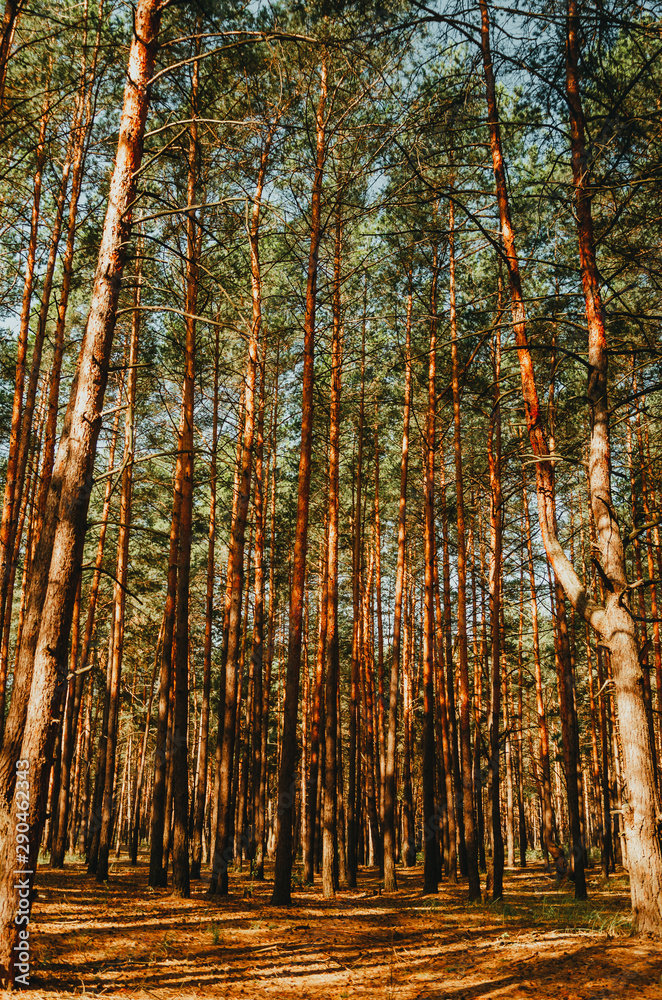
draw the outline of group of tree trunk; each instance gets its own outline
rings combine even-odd
[[[180,23],[161,0],[139,0],[134,15],[118,135],[84,330],[72,365],[69,308],[83,185],[93,135],[98,67],[106,57],[104,9],[83,12],[80,67],[57,185],[48,159],[56,82],[47,81],[33,124],[31,202],[23,212],[21,261],[0,546],[0,979],[16,979],[17,844],[31,895],[41,849],[56,868],[78,853],[101,884],[109,879],[112,850],[135,863],[148,856],[148,884],[188,898],[192,880],[209,879],[209,896],[228,895],[231,872],[244,866],[260,881],[273,863],[273,905],[291,903],[293,886],[320,877],[324,897],[357,884],[362,865],[379,868],[386,892],[397,890],[397,867],[422,863],[423,890],[435,894],[441,880],[466,879],[469,900],[502,899],[504,867],[525,866],[537,851],[555,877],[572,879],[576,899],[587,898],[587,872],[598,863],[605,879],[621,863],[629,871],[634,924],[640,932],[662,932],[662,849],[659,830],[662,735],[662,659],[657,588],[662,571],[657,477],[641,348],[622,349],[615,379],[593,213],[598,190],[591,173],[583,83],[581,10],[570,0],[564,15],[562,104],[569,144],[568,203],[576,282],[572,341],[554,311],[542,341],[529,314],[539,290],[519,262],[529,258],[506,168],[508,152],[492,55],[493,11],[480,0],[480,21],[463,32],[482,60],[477,127],[489,144],[491,223],[467,212],[466,166],[451,147],[440,168],[375,126],[377,152],[368,153],[347,123],[352,108],[377,102],[372,82],[348,83],[355,36],[324,18],[302,30],[261,23],[235,44],[265,47],[264,64],[277,75],[279,45],[310,56],[305,123],[310,182],[290,191],[300,213],[283,240],[305,236],[276,294],[272,272],[279,266],[269,222],[287,127],[302,93],[284,88],[263,114],[248,100],[252,145],[241,162],[243,195],[229,197],[215,179],[209,139],[220,120],[205,89],[208,39],[243,34],[197,12]],[[363,180],[390,141],[397,154],[393,223],[416,195],[418,213],[397,249],[391,325],[374,309],[360,202]],[[243,246],[247,263],[232,299],[205,254],[221,204],[240,202],[230,238]],[[7,0],[0,44],[0,124],[7,144],[22,101],[12,76],[24,4]],[[557,426],[567,420],[565,357],[587,373],[574,428],[583,445],[574,480],[563,473]],[[158,409],[172,426],[172,446],[147,458],[173,456],[172,471],[149,492],[136,441]],[[462,327],[469,307],[467,213],[489,249],[481,330]],[[175,101],[163,78],[172,64],[185,69],[186,99],[171,112],[178,131],[153,158],[142,145],[174,125],[146,130],[151,103]],[[149,214],[140,208],[156,157],[172,157],[182,206]],[[140,388],[155,353],[150,314],[160,314],[174,346],[159,390]],[[162,540],[158,586],[132,569],[143,530]],[[172,247],[181,290],[151,304],[157,256]],[[412,5],[415,23],[457,29],[450,14]],[[627,379],[625,424],[614,421],[610,392]],[[303,282],[291,327],[283,316],[295,270]],[[378,384],[382,352],[391,356],[389,400]],[[175,382],[179,422],[168,407],[167,385]],[[616,463],[630,495],[611,485]],[[71,374],[68,400],[59,394],[63,370]],[[406,32],[395,11],[386,35]]]

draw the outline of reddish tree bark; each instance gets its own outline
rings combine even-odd
[[[454,426],[454,454],[455,462],[458,554],[457,559],[458,584],[457,598],[458,654],[460,715],[460,734],[462,765],[462,787],[466,858],[470,900],[479,899],[481,895],[474,814],[473,778],[470,723],[471,713],[471,700],[468,663],[466,582],[467,571],[466,558],[466,540],[461,429],[459,369],[457,346],[457,317],[456,312],[454,206],[451,189],[449,213],[449,256],[452,383]]]
[[[158,0],[142,0],[136,9],[119,137],[90,308],[76,380],[74,384],[52,478],[44,527],[37,549],[30,587],[32,603],[41,611],[36,647],[20,657],[18,672],[32,675],[32,691],[19,758],[27,762],[31,793],[27,819],[30,825],[28,867],[35,872],[52,749],[52,719],[57,714],[76,586],[81,563],[94,461],[114,331],[117,302],[131,222],[130,208],[135,198],[135,178],[142,159],[142,142],[149,103],[149,83],[153,74],[160,17]],[[14,922],[18,901],[14,871],[16,864],[16,823],[22,796],[13,796],[13,777],[0,788],[0,851],[2,875],[0,881],[0,980],[15,981],[16,973],[13,952],[18,927]],[[29,875],[30,887],[35,875]]]
[[[331,354],[331,381],[329,427],[328,537],[326,632],[327,662],[325,696],[325,751],[322,862],[323,895],[327,898],[333,897],[338,886],[338,865],[336,853],[337,827],[338,823],[337,806],[338,751],[337,738],[338,721],[337,704],[339,681],[338,587],[338,558],[340,491],[340,425],[342,344],[340,282],[342,225],[340,206],[336,212],[334,268],[333,321]]]
[[[493,900],[502,899],[503,891],[504,848],[501,824],[499,787],[500,783],[500,710],[502,645],[501,638],[502,542],[503,504],[501,481],[501,451],[500,378],[501,352],[500,331],[498,324],[495,330],[493,354],[494,404],[491,412],[488,449],[488,457],[490,484],[490,539],[491,553],[489,573],[490,615],[492,640],[491,651],[491,696],[489,726],[490,738],[490,753],[488,787],[488,820],[492,845],[492,855],[487,880],[487,890]]]
[[[424,611],[423,638],[423,735],[422,758],[424,858],[424,893],[437,893],[439,879],[438,850],[435,833],[438,821],[435,802],[434,688],[434,560],[436,549],[435,522],[436,380],[438,249],[436,244],[433,249],[431,296],[430,312],[431,316],[428,363],[428,399],[424,451]]]
[[[313,683],[311,722],[310,757],[308,776],[307,825],[307,837],[304,847],[304,881],[312,885],[314,881],[314,866],[317,842],[317,831],[321,817],[317,810],[318,787],[320,776],[320,758],[321,736],[323,729],[322,713],[324,701],[324,667],[327,645],[328,569],[328,518],[321,547],[319,571],[318,636]],[[321,779],[323,788],[324,780],[322,770]]]
[[[304,325],[304,364],[302,394],[301,439],[298,482],[298,491],[289,622],[289,640],[281,759],[278,782],[278,813],[279,819],[272,905],[289,904],[291,896],[292,842],[296,755],[296,742],[304,587],[308,534],[313,417],[315,319],[319,245],[321,230],[321,199],[323,174],[326,151],[326,135],[327,65],[324,56],[321,68],[320,96],[316,117],[316,164],[311,206],[311,239],[308,268]]]
[[[2,23],[0,39],[0,109],[3,103],[7,72],[12,44],[15,31],[25,0],[6,0],[5,10]]]
[[[15,381],[7,459],[3,508],[0,526],[0,625],[3,629],[2,639],[3,649],[0,655],[0,739],[4,733],[5,719],[5,703],[9,639],[5,613],[7,608],[12,549],[12,528],[19,499],[17,487],[19,447],[26,368],[30,313],[33,289],[43,169],[46,153],[45,138],[49,113],[50,94],[47,86],[43,105],[36,150],[36,163],[33,184],[33,198],[30,234],[27,248],[22,303],[16,354]],[[5,30],[8,16],[16,6],[16,1],[8,0],[5,13]]]
[[[129,557],[129,548],[131,517],[134,448],[134,421],[136,397],[139,330],[139,313],[136,308],[132,315],[131,341],[128,362],[128,378],[122,479],[119,514],[120,520],[113,606],[113,625],[112,664],[105,782],[103,795],[99,852],[96,873],[96,880],[102,883],[108,881],[108,862],[111,843],[113,814],[113,799],[115,776],[115,758],[120,707],[120,688],[124,643],[124,629]]]

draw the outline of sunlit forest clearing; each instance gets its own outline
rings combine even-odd
[[[231,4],[218,0],[54,0],[38,11],[22,0],[4,0],[0,55],[0,985],[44,995],[475,997],[662,996],[662,613],[662,458],[659,402],[662,385],[662,8],[656,3],[565,1],[563,5],[348,0]]]
[[[646,1000],[662,996],[662,958],[655,942],[632,938],[627,880],[620,872],[606,884],[599,875],[589,879],[591,901],[578,902],[536,864],[525,871],[506,871],[504,883],[507,902],[468,904],[464,887],[441,884],[438,896],[421,896],[422,867],[398,871],[398,893],[384,895],[377,870],[360,870],[358,887],[325,901],[319,887],[295,886],[293,908],[270,906],[270,884],[254,882],[247,872],[231,878],[230,897],[222,904],[210,903],[201,886],[184,902],[165,892],[146,892],[146,868],[114,862],[111,882],[101,889],[81,864],[67,865],[65,872],[42,871],[36,904],[38,972],[28,998],[65,995],[121,997],[357,997],[372,1000],[397,1000],[535,996],[563,1000],[633,996]]]

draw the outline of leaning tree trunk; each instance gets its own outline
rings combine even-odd
[[[623,543],[611,500],[609,414],[607,393],[608,355],[591,217],[591,193],[587,183],[583,111],[580,98],[578,68],[579,52],[577,4],[571,0],[568,7],[568,34],[566,52],[566,85],[571,122],[571,147],[580,261],[588,325],[589,375],[587,395],[590,411],[589,490],[601,558],[600,573],[605,590],[604,606],[592,600],[558,540],[555,515],[553,462],[543,429],[533,364],[527,336],[526,319],[514,235],[511,223],[489,42],[489,19],[485,0],[481,0],[483,51],[491,145],[503,239],[510,284],[513,319],[529,438],[535,456],[539,520],[545,549],[556,576],[573,607],[599,633],[610,650],[623,753],[623,819],[627,848],[634,922],[637,930],[662,935],[662,853],[657,822],[659,811],[633,617],[627,606],[627,584]]]
[[[611,465],[608,394],[608,351],[593,232],[590,180],[588,175],[584,120],[579,81],[580,25],[576,0],[569,0],[566,48],[566,90],[570,117],[572,163],[579,256],[588,328],[588,394],[590,421],[589,479],[590,500],[596,527],[605,595],[604,612],[590,615],[610,650],[623,757],[623,823],[626,841],[634,924],[640,931],[662,936],[662,846],[659,827],[660,805],[655,779],[634,620],[628,606],[625,552],[611,497]],[[577,605],[562,580],[573,605]]]
[[[22,972],[13,958],[18,929],[15,919],[24,903],[19,901],[16,871],[17,822],[27,814],[29,845],[19,865],[31,873],[24,878],[31,894],[43,820],[53,740],[53,723],[60,701],[76,587],[81,567],[95,453],[108,374],[119,291],[131,223],[131,210],[135,197],[135,181],[142,157],[142,143],[149,102],[149,88],[156,53],[161,4],[156,0],[141,0],[136,9],[118,144],[85,335],[52,478],[44,529],[38,544],[30,583],[31,601],[40,611],[40,626],[33,658],[29,650],[18,660],[18,673],[32,673],[31,694],[19,760],[25,762],[15,794],[13,776],[0,790],[0,980],[13,983]]]

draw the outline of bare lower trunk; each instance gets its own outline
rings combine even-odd
[[[435,834],[438,820],[435,803],[434,687],[434,558],[436,546],[434,508],[435,496],[436,379],[437,326],[436,303],[438,267],[437,262],[437,246],[433,250],[431,309],[432,319],[430,333],[428,367],[428,402],[424,454],[424,571],[425,575],[423,645],[423,721],[422,780],[424,851],[424,893],[436,893],[438,888],[438,848]]]
[[[492,855],[487,881],[487,892],[493,901],[502,898],[503,890],[504,847],[501,824],[499,787],[500,783],[500,740],[499,735],[502,649],[501,642],[502,542],[503,507],[501,477],[500,361],[501,357],[500,330],[497,324],[493,351],[494,401],[490,423],[488,455],[491,500],[490,513],[490,534],[491,554],[489,574],[490,612],[492,638],[491,661],[491,698],[489,727],[490,737],[490,754],[488,784],[488,816],[492,846]]]
[[[208,762],[208,740],[211,685],[212,635],[215,571],[216,505],[217,479],[218,413],[219,365],[219,332],[217,328],[215,343],[214,366],[214,387],[210,476],[210,504],[206,588],[203,684],[200,726],[200,758],[195,803],[191,868],[190,877],[195,880],[200,877],[202,854],[202,840],[205,810]]]
[[[405,358],[405,386],[400,474],[400,493],[398,517],[398,537],[397,560],[394,602],[394,615],[389,692],[388,731],[385,768],[384,795],[383,844],[384,868],[384,887],[386,892],[394,892],[397,888],[395,865],[396,846],[395,825],[395,811],[396,801],[395,788],[396,766],[397,712],[401,651],[402,617],[405,565],[406,509],[409,442],[409,429],[412,389],[411,364],[412,289],[410,272],[407,305]]]
[[[321,228],[321,191],[326,148],[326,129],[325,112],[327,92],[327,71],[325,57],[322,63],[320,100],[317,111],[317,151],[311,210],[311,241],[309,258],[304,329],[304,363],[302,397],[301,438],[298,483],[298,494],[290,607],[289,636],[282,751],[278,782],[278,831],[272,905],[290,904],[291,898],[291,884],[294,799],[299,678],[301,657],[304,588],[308,534],[314,395],[314,352],[316,297],[319,247]]]
[[[449,213],[450,308],[453,406],[454,420],[454,447],[457,507],[457,529],[458,549],[457,566],[458,578],[457,601],[459,686],[460,696],[460,729],[462,760],[462,784],[466,858],[470,900],[479,899],[481,895],[475,825],[470,723],[471,711],[471,699],[469,683],[466,584],[467,569],[466,562],[466,545],[460,403],[459,367],[458,363],[454,244],[454,205],[451,197]]]

